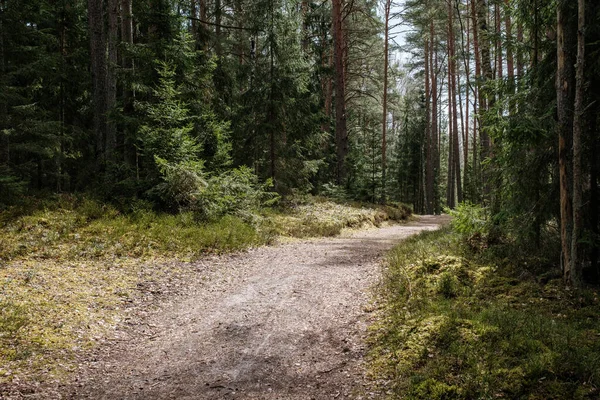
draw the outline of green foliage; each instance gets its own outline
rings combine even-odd
[[[279,195],[271,190],[273,185],[271,179],[259,184],[259,178],[248,168],[243,167],[231,170],[215,176],[209,179],[206,189],[200,192],[193,210],[203,219],[211,220],[226,215],[235,215],[247,221],[251,221],[257,217],[258,213],[262,208],[274,205],[279,199]]]
[[[142,149],[147,158],[163,160],[173,163],[192,161],[197,161],[199,154],[200,146],[196,139],[192,137],[193,126],[190,120],[187,105],[180,100],[181,90],[175,86],[175,72],[174,67],[165,62],[157,61],[158,66],[159,84],[152,92],[157,101],[153,102],[138,103],[136,107],[146,114],[146,123],[142,124],[138,135]]]
[[[0,207],[3,206],[14,203],[17,200],[25,193],[26,189],[26,183],[19,179],[17,176],[13,175],[11,170],[6,166],[0,165]]]
[[[162,176],[163,182],[157,185],[154,189],[165,203],[180,210],[184,210],[193,208],[197,201],[197,197],[201,191],[205,190],[208,185],[202,163],[198,161],[186,161],[178,163],[170,163],[163,159],[155,156],[155,160]]]
[[[481,234],[485,233],[488,222],[485,208],[480,205],[468,203],[461,203],[453,210],[447,210],[450,215],[452,216],[451,225],[454,231],[461,234],[466,237],[469,237],[476,234]]]
[[[247,221],[255,219],[262,208],[272,206],[277,202],[280,196],[271,191],[272,183],[269,179],[264,183],[259,183],[258,177],[249,169],[244,167],[209,176],[203,172],[201,163],[191,161],[174,164],[169,163],[165,160],[157,158],[157,162],[160,166],[163,182],[154,188],[165,203],[182,211],[192,211],[199,220],[214,220],[227,215],[235,215]]]
[[[372,371],[380,379],[390,379],[390,398],[429,399],[519,398],[536,399],[593,399],[598,397],[600,384],[600,349],[596,334],[600,328],[598,290],[586,289],[576,292],[565,290],[560,281],[549,272],[539,280],[532,273],[542,261],[540,253],[514,258],[498,257],[493,248],[484,251],[486,257],[462,250],[462,236],[447,229],[442,231],[425,233],[402,243],[392,251],[382,291],[386,304],[381,311],[380,322],[374,326],[371,341]]]

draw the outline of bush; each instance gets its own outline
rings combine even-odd
[[[278,195],[270,190],[273,183],[269,180],[261,184],[256,176],[248,167],[242,167],[209,177],[202,169],[202,163],[190,161],[172,164],[158,157],[156,160],[164,181],[153,189],[170,208],[175,208],[181,211],[192,211],[199,220],[215,220],[226,215],[236,216],[246,221],[251,221],[257,218],[260,208],[272,205],[279,199]]]

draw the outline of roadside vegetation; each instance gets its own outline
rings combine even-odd
[[[507,235],[501,235],[484,220],[481,207],[461,206],[455,214],[452,226],[440,231],[425,233],[402,242],[390,255],[381,294],[382,304],[379,322],[373,326],[371,338],[373,377],[381,381],[391,398],[440,400],[445,399],[596,399],[600,397],[600,309],[597,286],[570,290],[564,286],[559,266],[553,264],[559,244],[542,240],[537,250],[528,248]]]
[[[26,198],[17,205],[0,210],[0,395],[3,385],[60,379],[74,369],[75,356],[105,340],[116,325],[129,319],[128,314],[135,305],[147,305],[148,299],[161,295],[165,285],[176,286],[198,272],[193,262],[203,257],[271,243],[281,237],[308,237],[337,235],[345,228],[379,225],[387,219],[407,219],[411,211],[404,206],[392,207],[365,206],[338,203],[323,199],[306,197],[301,201],[289,201],[275,208],[247,206],[255,202],[237,202],[235,208],[229,207],[225,214],[208,219],[191,208],[175,213],[156,212],[149,203],[137,201],[121,205],[109,205],[84,196],[63,195],[44,199]]]

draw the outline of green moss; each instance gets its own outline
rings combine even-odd
[[[566,291],[557,280],[541,281],[526,273],[526,265],[503,260],[495,262],[493,257],[477,257],[464,251],[456,235],[446,230],[421,235],[400,244],[389,256],[389,265],[381,295],[385,305],[380,311],[380,321],[372,328],[371,345],[372,375],[391,382],[390,398],[430,399],[435,398],[468,399],[503,398],[526,399],[594,399],[600,396],[600,313],[597,290]]]

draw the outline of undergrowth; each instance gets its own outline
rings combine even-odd
[[[568,290],[563,287],[559,272],[552,270],[545,259],[534,253],[510,257],[512,245],[506,243],[474,252],[461,235],[445,230],[425,233],[403,242],[391,252],[382,292],[383,305],[379,322],[373,326],[371,338],[373,376],[387,382],[390,398],[439,400],[444,399],[600,399],[600,306],[597,289]]]
[[[73,355],[94,346],[125,318],[130,306],[148,295],[148,287],[160,287],[160,283],[180,279],[192,273],[185,262],[191,262],[207,254],[230,252],[268,243],[278,236],[328,236],[338,234],[342,228],[380,223],[384,220],[408,215],[408,209],[390,206],[388,215],[382,209],[341,205],[321,199],[304,202],[302,206],[282,208],[277,211],[265,209],[252,218],[226,216],[209,221],[197,219],[197,214],[190,211],[176,214],[157,213],[142,201],[132,202],[118,208],[81,196],[59,196],[52,199],[24,198],[20,206],[0,210],[0,398],[3,384],[12,382],[41,381],[68,376],[73,367]]]
[[[284,209],[270,211],[264,225],[266,230],[271,230],[275,235],[287,237],[294,237],[298,238],[332,236],[339,235],[344,228],[359,228],[365,226],[379,226],[386,221],[402,221],[409,218],[412,210],[403,204],[379,205],[367,205],[356,203],[351,204],[334,202],[323,198],[313,198],[308,202],[304,202],[288,204]]]

